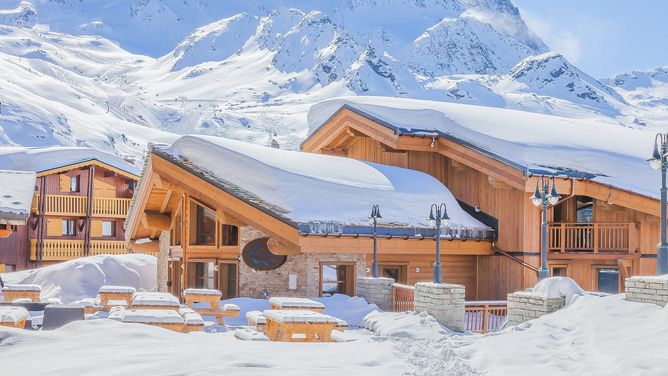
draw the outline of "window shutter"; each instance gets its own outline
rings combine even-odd
[[[102,237],[102,221],[98,220],[92,220],[91,223],[91,237]]]
[[[58,236],[62,236],[62,219],[48,218],[47,221],[47,236],[52,237]]]
[[[106,182],[99,179],[94,179],[94,197],[105,198],[116,198],[116,189],[115,185]]]
[[[63,192],[69,192],[70,190],[70,177],[66,174],[61,174],[59,175],[60,181],[60,191]]]

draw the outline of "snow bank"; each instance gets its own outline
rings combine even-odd
[[[0,170],[0,224],[11,224],[24,225],[30,213],[34,192],[36,180],[36,173],[29,171],[18,171]]]
[[[577,296],[581,296],[585,293],[573,279],[566,277],[550,277],[539,281],[531,291],[532,294],[539,295],[545,298],[557,298],[561,297],[565,298],[566,305],[571,304]]]
[[[381,312],[375,311],[368,314],[364,319],[364,327],[372,331],[378,336],[406,338],[417,340],[440,340],[445,336],[453,333],[438,323],[433,317],[426,312],[416,313],[418,312]]]
[[[501,108],[401,98],[359,96],[330,99],[312,106],[308,114],[309,134],[315,132],[331,116],[343,106],[349,106],[403,130],[414,131],[436,131],[461,140],[538,173],[547,171],[576,172],[594,175],[593,180],[656,198],[659,198],[658,172],[652,169],[647,162],[656,131],[650,129],[625,127],[613,119],[593,115],[589,117],[571,118]]]
[[[42,289],[41,299],[59,298],[66,304],[86,298],[96,297],[101,286],[108,285],[130,286],[137,289],[152,290],[156,287],[156,258],[148,255],[134,254],[126,255],[101,255],[81,258],[37,269],[2,274],[3,281],[9,284],[33,284],[40,285]]]
[[[256,196],[281,214],[298,223],[321,221],[353,225],[369,226],[368,218],[371,205],[379,203],[383,217],[382,223],[387,224],[429,227],[426,219],[430,205],[435,202],[447,203],[451,225],[478,228],[487,227],[463,211],[450,191],[437,180],[429,175],[413,170],[377,164],[341,157],[276,149],[218,137],[194,136],[183,136],[163,151],[238,187]]]

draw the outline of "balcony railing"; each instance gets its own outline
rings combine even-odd
[[[108,241],[92,240],[90,248],[90,255],[111,254],[123,254],[128,253],[126,246],[124,241]]]
[[[119,198],[93,198],[93,207],[92,212],[93,216],[105,217],[112,218],[126,218],[129,208],[131,199]]]
[[[42,256],[42,261],[63,261],[83,257],[85,253],[85,244],[84,240],[73,240],[51,239],[46,239],[44,242],[44,250]],[[104,254],[124,254],[128,253],[126,246],[124,241],[106,240],[91,240],[90,247],[90,256]],[[37,259],[36,248],[36,240],[32,240],[30,257],[33,262]],[[157,255],[153,252],[136,252],[151,255]]]
[[[87,212],[87,205],[88,201],[86,196],[68,195],[46,195],[45,215],[68,216],[85,216]],[[92,216],[96,217],[115,218],[126,218],[129,208],[131,199],[123,198],[97,198],[93,198]],[[39,195],[35,194],[32,207],[32,212],[38,212]]]
[[[549,237],[548,246],[549,251],[564,252],[622,252],[635,253],[637,246],[637,223],[550,223],[548,226]]]

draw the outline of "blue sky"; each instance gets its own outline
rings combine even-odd
[[[519,9],[528,26],[552,48],[563,55],[582,70],[596,78],[609,77],[634,70],[646,70],[661,66],[668,66],[668,0],[511,0]]]

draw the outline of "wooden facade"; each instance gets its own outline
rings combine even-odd
[[[126,217],[133,192],[138,176],[95,160],[86,162],[38,172],[31,213],[26,226],[18,226],[10,236],[0,240],[0,264],[4,264],[6,270],[20,270],[42,265],[91,255],[128,253],[124,240],[123,222]]]
[[[215,181],[168,157],[157,150],[152,150],[147,160],[126,226],[126,238],[130,249],[159,251],[168,261],[161,273],[169,277],[168,289],[177,296],[184,288],[218,288],[223,294],[223,298],[234,296],[229,291],[246,296],[257,296],[260,290],[269,288],[273,294],[311,296],[324,290],[323,285],[341,284],[340,292],[354,294],[356,277],[365,274],[372,252],[372,239],[367,236],[322,236],[301,233],[296,224],[237,195]],[[434,239],[386,238],[378,239],[379,246],[384,252],[379,261],[388,270],[404,273],[408,282],[431,280],[434,249]],[[494,255],[490,240],[454,240],[442,242],[444,273],[467,286],[472,298],[477,298],[477,282],[471,272],[459,272],[463,266],[469,271],[477,270],[479,255]],[[242,255],[245,246],[254,239],[268,237],[267,247],[272,254],[286,256],[285,264],[272,271],[254,270],[244,262]],[[169,236],[169,246],[160,248],[161,233]],[[328,268],[334,270],[338,280],[332,280],[323,271]],[[289,275],[294,275],[294,281],[290,281]],[[214,272],[207,272],[212,266]]]
[[[467,299],[470,295],[468,287],[475,286],[477,299],[501,299],[508,293],[530,287],[536,283],[539,263],[541,213],[529,200],[535,188],[537,176],[527,175],[523,167],[456,140],[436,134],[413,134],[397,132],[392,126],[351,108],[343,107],[302,144],[303,151],[336,155],[423,171],[440,180],[459,201],[493,217],[498,223],[494,255],[475,255],[475,263],[463,262],[459,258],[446,259],[446,281],[460,283],[467,280]],[[567,275],[573,278],[586,290],[622,291],[624,277],[636,274],[654,274],[659,222],[659,202],[653,199],[588,180],[557,177],[557,188],[562,200],[549,211],[550,235],[549,269],[555,275]],[[419,258],[412,255],[401,257],[387,255],[387,251],[380,247],[379,256],[395,264],[415,264]],[[411,284],[426,277],[411,273],[409,267],[407,283]],[[615,278],[618,286],[611,287]],[[428,275],[430,270],[419,269]]]

